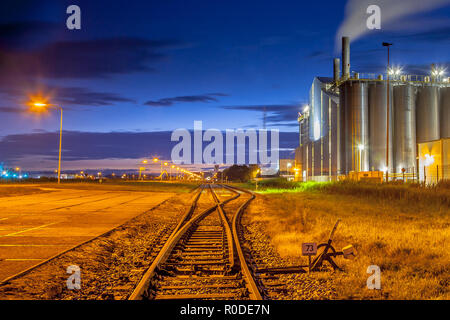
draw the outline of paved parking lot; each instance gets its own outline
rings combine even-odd
[[[46,193],[9,197],[0,197],[0,281],[75,245],[101,234],[150,209],[173,195],[173,193],[77,190],[71,189],[57,190],[53,189]]]

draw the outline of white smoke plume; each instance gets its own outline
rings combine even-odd
[[[371,31],[367,27],[366,23],[369,16],[366,9],[371,5],[378,5],[381,10],[381,30],[391,30],[403,28],[400,20],[416,14],[433,10],[450,4],[450,0],[348,0],[345,12],[345,18],[343,22],[340,26],[336,35],[336,50],[340,50],[341,46],[341,36],[349,36],[352,42]],[[421,26],[419,20],[416,20],[416,24],[412,21],[407,21],[409,27],[412,28]],[[416,19],[412,16],[412,20]],[[399,22],[397,25],[395,22]]]

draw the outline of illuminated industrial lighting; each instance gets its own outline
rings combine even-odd
[[[304,114],[305,113],[309,112],[309,105],[306,105],[303,110]]]
[[[435,68],[432,72],[432,75],[435,76],[443,76],[446,72],[446,70],[441,68],[439,69],[438,67],[436,70]]]
[[[424,164],[425,166],[429,166],[433,164],[434,164],[435,160],[433,155],[425,154],[425,159]]]
[[[359,145],[358,146],[359,151],[363,151],[365,149],[364,145],[361,144]]]
[[[388,170],[389,169],[385,166],[381,168],[382,173],[383,172],[387,172]]]
[[[314,140],[316,141],[320,139],[321,130],[319,121],[315,121],[314,126]]]

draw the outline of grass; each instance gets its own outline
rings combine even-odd
[[[422,184],[405,183],[396,183],[380,184],[348,181],[336,182],[289,182],[284,179],[270,179],[258,182],[258,187],[257,192],[263,194],[293,193],[304,192],[317,192],[330,194],[351,195],[356,195],[366,198],[375,198],[389,200],[399,200],[407,204],[411,202],[429,206],[441,206],[450,208],[450,181],[443,181],[436,185],[427,186]],[[256,190],[256,183],[244,183],[238,185],[251,190]]]
[[[12,185],[0,185],[0,197],[4,197],[17,196],[34,194],[48,192],[37,187],[30,186]]]
[[[353,244],[359,254],[356,260],[337,259],[346,272],[330,275],[334,280],[339,299],[450,299],[450,254],[448,242],[450,235],[450,212],[447,199],[443,197],[449,190],[446,185],[429,188],[417,186],[332,183],[303,186],[297,186],[293,189],[303,192],[264,192],[251,208],[247,217],[253,222],[262,222],[279,254],[287,258],[307,260],[301,257],[301,243],[306,242],[324,242],[337,219],[342,219],[336,234],[334,244],[338,250],[349,244]],[[378,265],[381,269],[382,290],[368,290],[365,284],[369,276],[366,272],[369,265]]]
[[[175,192],[182,193],[191,191],[198,186],[198,183],[184,182],[166,182],[146,181],[142,182],[132,181],[114,181],[106,180],[101,183],[98,181],[64,181],[59,185],[55,182],[47,182],[43,183],[38,180],[34,181],[23,182],[19,185],[13,185],[25,189],[29,189],[35,186],[36,189],[42,188],[63,189],[97,190],[116,191],[156,192]],[[0,185],[0,189],[9,189],[14,186],[8,184]]]

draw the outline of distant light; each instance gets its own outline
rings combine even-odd
[[[358,144],[358,148],[361,152],[362,151],[365,149],[364,145],[360,144],[359,146]]]
[[[443,76],[446,72],[446,70],[442,68],[437,68],[433,70],[432,73],[433,76]]]
[[[36,107],[44,107],[48,105],[46,103],[36,102],[32,104]]]
[[[309,110],[309,105],[306,105],[303,110],[304,113],[307,113]]]
[[[382,173],[383,172],[387,172],[388,170],[389,169],[385,166],[381,168]]]

